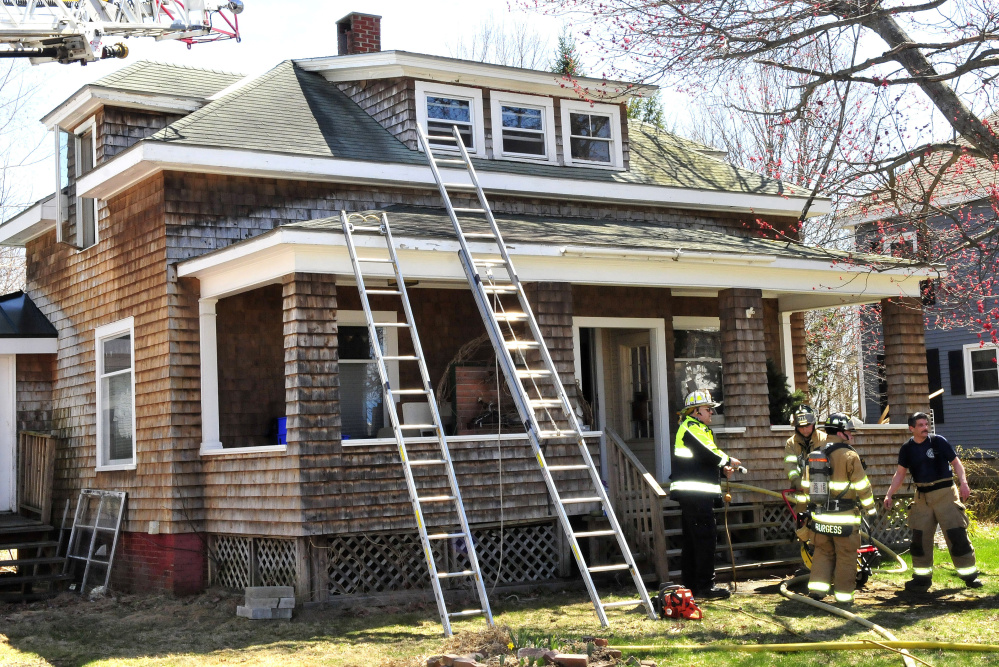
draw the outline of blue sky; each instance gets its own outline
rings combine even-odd
[[[24,81],[35,89],[30,102],[18,112],[16,132],[0,134],[0,150],[8,146],[13,156],[19,160],[30,151],[29,165],[9,169],[7,175],[12,193],[12,203],[24,205],[47,195],[54,189],[51,140],[37,120],[86,84],[138,60],[146,59],[241,73],[250,75],[263,72],[285,59],[336,55],[335,21],[352,11],[382,15],[382,49],[395,49],[448,56],[461,35],[468,36],[490,18],[508,25],[529,24],[530,28],[550,41],[552,51],[562,23],[555,18],[510,11],[507,0],[480,0],[458,3],[441,0],[406,1],[396,0],[332,1],[326,0],[244,0],[246,9],[239,17],[242,41],[197,45],[189,50],[184,44],[143,39],[127,40],[131,55],[125,60],[98,61],[84,66],[52,63],[29,68]]]

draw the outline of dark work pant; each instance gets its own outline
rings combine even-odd
[[[715,551],[717,544],[717,525],[713,511],[715,497],[709,494],[693,495],[678,499],[681,511],[682,542],[681,563],[681,580],[684,586],[694,591],[702,591],[712,588],[714,584]]]

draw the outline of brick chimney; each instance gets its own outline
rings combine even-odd
[[[337,28],[338,55],[347,55],[377,52],[381,51],[380,21],[381,17],[376,15],[364,14],[354,12],[349,14],[336,22]]]

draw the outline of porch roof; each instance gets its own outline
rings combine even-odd
[[[0,296],[0,354],[13,354],[52,353],[56,352],[56,340],[59,333],[24,292],[19,291],[9,294]]]

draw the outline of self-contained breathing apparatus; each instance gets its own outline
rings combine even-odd
[[[814,522],[811,515],[814,511],[820,509],[825,512],[839,512],[853,510],[858,506],[855,500],[847,500],[842,498],[849,490],[848,486],[836,497],[830,492],[829,484],[832,473],[830,462],[831,454],[839,449],[846,448],[852,449],[847,443],[832,443],[820,449],[810,452],[807,458],[809,481],[808,489],[809,493],[808,514],[807,522],[810,529],[818,533],[844,537],[850,535],[853,530],[853,526],[823,524]]]

